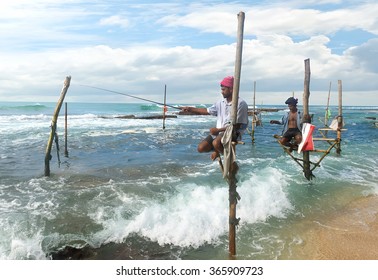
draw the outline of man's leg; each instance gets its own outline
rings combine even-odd
[[[211,159],[214,160],[222,154],[223,154],[224,148],[222,143],[221,142],[221,141],[223,134],[220,134],[213,140],[212,145],[214,147],[214,151],[211,155]]]
[[[290,139],[285,137],[283,137],[280,141],[281,144],[285,146],[290,147]]]
[[[302,141],[302,135],[303,134],[299,133],[295,135],[295,142],[298,146]]]
[[[211,135],[208,135],[207,137],[198,144],[197,150],[199,153],[203,153],[212,151],[213,149],[213,143],[212,145],[213,139]]]
[[[290,138],[283,137],[280,141],[281,144],[289,148],[289,152],[291,152],[299,147],[298,146],[298,145],[295,144],[294,146],[291,142],[291,139],[293,138],[288,139]]]

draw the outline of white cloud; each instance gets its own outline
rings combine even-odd
[[[378,39],[372,39],[365,43],[360,46],[349,49],[345,54],[354,58],[354,63],[358,68],[362,68],[364,72],[373,73],[378,73]]]
[[[111,26],[118,26],[122,28],[127,29],[128,28],[130,24],[129,20],[118,15],[114,15],[106,18],[102,18],[100,21],[100,25]]]
[[[235,44],[218,46],[208,49],[195,49],[188,46],[184,47],[162,48],[146,46],[114,49],[107,46],[99,46],[55,52],[23,55],[22,63],[0,71],[7,74],[2,80],[6,80],[0,93],[22,90],[24,91],[41,88],[59,88],[61,82],[66,75],[72,75],[72,85],[84,84],[98,86],[114,90],[121,90],[126,89],[129,94],[143,95],[148,93],[148,98],[155,100],[160,99],[163,86],[167,84],[172,99],[181,102],[213,102],[219,91],[218,84],[222,77],[233,73],[234,69],[235,49]],[[325,93],[330,80],[346,79],[346,90],[357,90],[364,81],[366,73],[364,66],[356,69],[353,61],[358,60],[358,54],[357,49],[350,50],[343,56],[333,55],[326,46],[328,38],[320,35],[298,43],[293,42],[288,36],[264,36],[255,40],[246,40],[244,44],[241,89],[247,95],[252,86],[253,81],[257,81],[259,91],[294,92],[301,92],[303,88],[304,59],[311,58],[312,80],[311,84],[314,90],[324,89]],[[100,95],[100,92],[76,87],[73,91],[73,95],[79,95],[84,92],[94,96]],[[371,90],[374,86],[378,87],[376,81],[378,77],[377,73],[372,73],[370,79],[370,86],[365,90]],[[54,100],[57,92],[50,90],[47,94]],[[369,47],[374,51],[375,44],[365,45],[363,55]],[[9,65],[13,58],[9,57],[5,60],[5,65]],[[99,97],[100,102],[107,101],[108,96]],[[279,103],[278,99],[273,103]]]
[[[371,100],[376,89],[378,77],[378,39],[372,39],[362,44],[356,44],[337,54],[331,50],[332,35],[338,31],[360,29],[376,34],[378,5],[374,3],[353,6],[331,11],[300,8],[291,8],[289,4],[267,6],[226,4],[206,6],[206,4],[191,4],[180,10],[177,5],[162,6],[154,3],[162,18],[156,22],[150,22],[148,17],[139,22],[142,26],[148,22],[150,30],[142,34],[157,35],[153,38],[140,36],[130,43],[130,36],[141,33],[137,23],[142,17],[139,13],[135,19],[132,15],[134,10],[118,9],[113,13],[102,11],[100,6],[83,8],[79,0],[71,2],[75,5],[67,10],[46,0],[32,2],[28,8],[14,9],[12,5],[1,6],[14,13],[0,17],[1,25],[9,28],[0,30],[0,36],[7,39],[7,44],[0,46],[4,51],[0,52],[0,69],[1,73],[0,100],[55,101],[65,76],[72,75],[72,85],[66,98],[74,100],[105,102],[123,99],[119,96],[114,96],[79,86],[85,84],[121,91],[159,101],[166,83],[169,99],[173,102],[211,103],[218,97],[220,80],[226,75],[233,74],[236,46],[232,37],[236,37],[237,14],[241,9],[246,11],[241,88],[241,94],[248,96],[252,90],[253,82],[257,81],[258,92],[267,92],[271,94],[258,94],[258,102],[281,104],[282,94],[273,94],[281,91],[285,97],[292,92],[301,93],[303,89],[304,59],[311,58],[311,90],[327,93],[330,81],[344,80],[344,91],[355,92],[366,91],[365,98],[357,98],[358,102],[369,104],[376,102]],[[165,42],[166,37],[200,37],[204,42],[213,32],[222,43],[204,47],[191,45],[173,41]],[[116,37],[110,37],[96,29],[99,25],[113,27],[122,27]],[[133,6],[153,15],[146,5]],[[312,100],[321,104],[320,94]],[[25,48],[28,44],[33,46],[29,49]]]
[[[237,23],[235,19],[237,18],[237,13],[233,14],[228,11],[211,11],[207,11],[193,12],[189,14],[182,16],[174,15],[170,15],[163,18],[158,21],[159,23],[164,24],[170,27],[179,27],[181,26],[193,28],[200,30],[202,32],[211,32],[221,33],[225,34],[229,36],[235,36],[235,31],[237,28]]]
[[[378,22],[376,16],[378,13],[378,3],[369,3],[369,4],[331,11],[323,11],[312,9],[297,9],[286,5],[258,6],[245,6],[245,35],[252,35],[275,34],[286,34],[306,36],[311,36],[321,34],[331,34],[341,30],[361,29],[374,34],[378,34]],[[170,15],[163,18],[158,22],[168,26],[177,27],[181,26],[195,28],[203,32],[215,32],[222,33],[229,36],[235,36],[235,31],[237,26],[236,17],[239,11],[234,5],[232,9],[227,5],[223,5],[214,9],[213,7],[203,8],[200,11],[196,10],[182,16],[178,15]]]

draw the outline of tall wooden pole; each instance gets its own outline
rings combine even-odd
[[[338,80],[338,115],[337,119],[338,123],[337,136],[337,141],[338,143],[336,147],[336,153],[339,154],[341,153],[341,130],[343,127],[342,105],[342,81],[340,80]]]
[[[230,257],[237,255],[236,254],[236,244],[235,240],[236,234],[236,227],[238,224],[239,219],[236,218],[236,208],[237,200],[240,198],[236,190],[236,173],[238,169],[237,163],[230,164],[228,181],[229,185],[229,253]],[[237,44],[236,57],[234,77],[234,82],[232,104],[232,125],[234,126],[237,122],[237,115],[238,107],[239,93],[241,70],[243,39],[244,22],[245,16],[244,12],[240,12],[238,15],[238,21]],[[232,145],[232,148],[235,149],[235,145]]]
[[[67,102],[65,102],[65,135],[64,133],[65,137],[65,149],[64,153],[67,158],[68,156],[68,147],[67,143],[68,133],[68,128],[67,130],[68,125],[66,124],[68,124],[67,119],[68,112],[67,107]]]
[[[303,62],[305,62],[305,76],[304,83],[303,104],[303,118],[302,123],[311,123],[311,118],[309,114],[309,107],[310,85],[310,78],[311,74],[310,67],[310,59],[307,59]],[[309,151],[304,151],[303,154],[303,171],[306,178],[306,179],[311,180],[313,177],[310,164],[310,155]]]
[[[165,129],[165,125],[166,113],[167,108],[166,105],[166,93],[167,87],[165,84],[164,96],[164,100],[163,115],[163,129]]]
[[[254,144],[255,140],[254,136],[256,124],[256,116],[255,105],[256,89],[256,81],[254,81],[254,90],[253,103],[253,107],[252,124],[252,130],[251,132],[252,144]]]
[[[329,90],[328,94],[327,105],[325,115],[324,125],[327,126],[328,126],[329,114],[329,107],[330,99],[331,87],[332,83],[330,80],[329,86]]]
[[[329,90],[328,94],[327,105],[325,110],[324,125],[326,127],[328,127],[328,123],[330,115],[330,111],[329,107],[330,99],[331,87],[332,83],[330,80],[329,86]],[[325,131],[324,133],[325,137],[327,137],[328,131]]]
[[[56,131],[57,123],[57,121],[62,104],[70,84],[71,77],[67,76],[65,79],[63,88],[62,89],[57,105],[54,112],[51,124],[51,130],[50,135],[46,149],[45,158],[45,166],[44,175],[46,176],[50,176],[50,168],[51,152],[52,146]]]

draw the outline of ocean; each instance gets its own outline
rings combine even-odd
[[[54,142],[50,164],[51,176],[44,176],[44,160],[55,103],[0,102],[0,260],[54,259],[54,254],[68,248],[94,248],[96,252],[88,255],[87,259],[141,259],[228,260],[228,183],[222,176],[218,163],[210,160],[210,155],[197,153],[197,145],[217,120],[211,116],[177,115],[178,110],[168,108],[168,114],[176,117],[166,118],[164,130],[162,119],[146,119],[138,117],[161,115],[163,110],[158,104],[124,104],[68,103],[67,132],[67,145],[68,157],[64,155],[65,146],[64,127],[64,105],[61,109],[57,127],[59,150]],[[243,137],[244,145],[236,145],[236,159],[239,166],[237,190],[241,198],[237,205],[236,216],[241,219],[236,231],[236,259],[248,260],[307,259],[301,250],[306,241],[308,231],[320,226],[327,218],[358,198],[378,194],[378,174],[376,170],[378,158],[378,131],[371,118],[378,117],[378,106],[360,107],[343,106],[343,114],[346,131],[342,133],[341,154],[337,155],[334,149],[313,172],[315,178],[309,182],[303,175],[301,168],[286,154],[272,135],[281,133],[281,126],[268,124],[271,119],[280,119],[287,107],[279,105],[262,105],[258,108],[277,108],[278,112],[262,112],[262,125],[256,128],[254,145],[248,132]],[[310,113],[315,115],[312,123],[318,128],[323,127],[319,118],[324,118],[325,106],[310,106]],[[322,154],[311,153],[311,161],[317,161]],[[315,142],[315,147],[320,148],[324,143]],[[119,118],[132,114],[136,118]],[[338,107],[331,107],[334,116]]]

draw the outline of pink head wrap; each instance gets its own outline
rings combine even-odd
[[[233,76],[228,76],[226,77],[221,81],[220,85],[223,86],[231,88],[233,88],[234,78]]]

